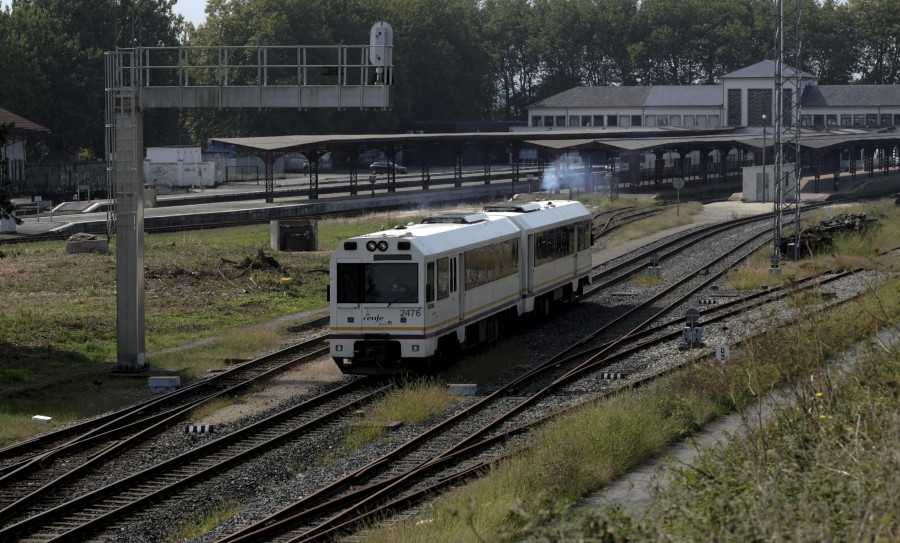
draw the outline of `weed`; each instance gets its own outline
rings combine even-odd
[[[223,522],[242,512],[240,506],[232,501],[225,500],[213,505],[196,517],[185,517],[173,524],[170,534],[164,541],[170,543],[189,540],[203,536]]]
[[[410,424],[420,424],[443,412],[447,407],[458,401],[457,397],[449,393],[444,385],[429,379],[418,379],[406,383],[390,392],[363,415],[354,427],[350,429],[345,439],[344,449],[349,452],[361,449],[365,444],[378,439],[385,434],[385,424],[394,421]]]

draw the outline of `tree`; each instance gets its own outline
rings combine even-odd
[[[900,0],[850,0],[850,13],[858,31],[858,36],[861,79],[863,83],[876,84],[897,84],[900,80]]]
[[[9,11],[0,20],[0,68],[5,77],[0,78],[0,93],[4,106],[50,129],[47,145],[61,158],[72,157],[80,148],[89,148],[98,156],[103,156],[105,107],[104,92],[104,53],[118,46],[151,45],[177,45],[183,24],[181,18],[174,15],[171,9],[176,0],[133,0],[131,11],[123,14],[118,8],[116,0],[14,0]],[[145,121],[150,141],[154,139],[153,121]]]

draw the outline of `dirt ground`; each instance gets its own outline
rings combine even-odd
[[[340,379],[343,375],[330,357],[323,357],[314,361],[302,365],[296,369],[284,373],[268,382],[263,390],[239,397],[234,404],[221,408],[200,420],[190,422],[197,425],[217,425],[236,421],[246,417],[256,415],[274,407],[294,395],[302,393],[322,384]]]

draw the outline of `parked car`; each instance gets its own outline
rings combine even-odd
[[[370,171],[373,173],[387,173],[393,165],[396,173],[400,173],[403,174],[407,173],[407,168],[399,164],[395,164],[391,162],[385,161],[376,161],[370,165]]]

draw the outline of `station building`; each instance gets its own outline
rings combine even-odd
[[[747,132],[760,132],[763,126],[774,127],[776,63],[767,60],[721,76],[717,85],[575,87],[528,106],[528,124],[533,129],[576,128],[679,127],[722,126],[753,129]],[[805,128],[824,129],[840,127],[865,129],[900,126],[900,87],[891,85],[818,85],[818,77],[802,71],[800,92],[801,126]],[[793,84],[794,68],[785,67],[785,88],[791,90],[791,96],[797,96]]]
[[[528,105],[528,131],[579,131],[582,138],[567,149],[543,143],[546,151],[561,153],[575,151],[617,172],[616,177],[632,186],[650,184],[657,187],[667,178],[692,176],[706,180],[711,170],[720,172],[719,179],[726,179],[732,171],[737,176],[743,167],[773,163],[775,156],[773,131],[775,127],[776,62],[766,60],[721,76],[715,85],[577,87]],[[799,99],[799,124],[801,128],[801,171],[803,176],[814,176],[817,188],[820,176],[833,175],[835,188],[840,172],[847,172],[855,179],[857,170],[868,172],[871,177],[877,169],[888,173],[891,167],[897,167],[900,141],[900,87],[880,85],[818,85],[818,78],[806,72],[800,74],[800,90],[795,88],[795,69],[784,66],[785,101]],[[628,131],[630,139],[645,133],[646,144],[636,140],[631,143],[613,141],[611,135]],[[689,135],[704,132],[718,132],[709,141]],[[785,103],[785,110],[797,111],[795,103]],[[596,134],[592,141],[584,139],[584,133]]]

